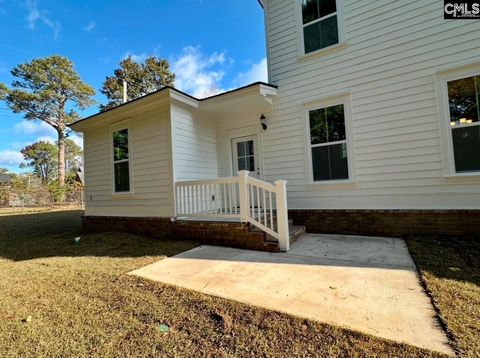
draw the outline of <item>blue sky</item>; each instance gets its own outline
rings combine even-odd
[[[256,0],[179,0],[97,1],[7,0],[0,0],[0,82],[10,85],[12,78],[10,71],[15,65],[53,54],[60,54],[71,59],[82,79],[96,89],[98,102],[106,102],[99,90],[106,76],[111,75],[121,59],[128,55],[140,61],[150,54],[168,59],[177,76],[176,87],[196,96],[203,96],[231,89],[259,80],[266,81],[266,69],[263,12]],[[54,141],[55,131],[40,122],[23,120],[21,115],[15,115],[0,101],[0,166],[16,172],[22,159],[19,149],[39,139]],[[97,112],[97,106],[82,112],[83,117]]]

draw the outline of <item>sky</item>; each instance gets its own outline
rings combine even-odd
[[[0,82],[10,86],[13,79],[9,71],[16,65],[54,54],[68,57],[73,63],[82,80],[96,89],[95,99],[101,104],[107,101],[99,91],[106,76],[110,76],[123,58],[130,55],[135,61],[141,61],[150,55],[167,59],[176,75],[175,87],[197,97],[233,89],[257,81],[267,81],[267,71],[263,11],[256,0],[138,0],[134,2],[122,0],[75,0],[54,1],[50,0],[0,0]],[[40,121],[27,121],[20,115],[13,114],[4,102],[0,102],[0,166],[14,172],[25,171],[18,167],[23,159],[19,150],[27,145],[39,140],[55,141],[56,131]],[[98,112],[98,105],[79,113],[84,117]],[[72,135],[72,139],[81,144],[81,137]]]

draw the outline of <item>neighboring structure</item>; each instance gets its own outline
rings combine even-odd
[[[82,186],[85,184],[84,175],[84,169],[83,165],[79,165],[76,171],[75,180],[76,183]]]
[[[9,185],[11,182],[13,178],[13,175],[11,174],[0,174],[0,185]]]
[[[86,227],[107,229],[128,221],[129,229],[142,218],[164,223],[159,232],[173,234],[179,224],[170,223],[169,218],[207,216],[226,217],[247,221],[271,235],[264,237],[265,242],[280,240],[281,249],[288,249],[288,243],[283,243],[287,219],[276,201],[282,190],[264,183],[287,180],[288,216],[312,232],[382,235],[478,235],[480,225],[480,20],[443,20],[442,3],[435,1],[264,0],[269,79],[273,85],[258,83],[214,97],[199,100],[173,89],[168,88],[73,124],[72,129],[85,132]],[[241,194],[242,176],[235,176],[240,169],[251,172],[245,184],[246,193]],[[186,236],[192,236],[196,229],[188,227]],[[269,206],[269,195],[273,192],[273,204]]]

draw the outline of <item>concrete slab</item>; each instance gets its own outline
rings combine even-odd
[[[400,239],[330,235],[317,235],[307,234],[286,253],[268,253],[211,246],[202,246],[134,271],[130,274],[165,283],[171,284],[209,294],[332,324],[349,328],[374,335],[445,353],[452,354],[445,334],[437,323],[434,310],[429,299],[421,287],[417,273],[404,241]]]

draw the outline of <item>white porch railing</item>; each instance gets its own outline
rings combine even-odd
[[[238,176],[203,180],[183,181],[175,182],[176,208],[176,218],[225,218],[237,219],[242,222],[248,222],[275,238],[279,241],[280,249],[284,251],[289,251],[289,236],[286,191],[286,181],[278,180],[273,184],[250,177],[248,171],[239,171]]]

